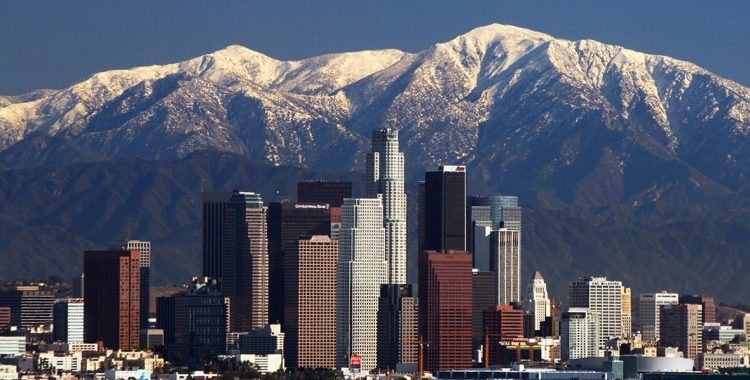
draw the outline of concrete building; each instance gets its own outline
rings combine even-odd
[[[140,253],[136,251],[110,250],[106,251],[84,251],[84,274],[86,294],[84,306],[84,341],[89,342],[103,342],[106,348],[132,350],[139,348],[140,312]]]
[[[407,198],[404,185],[404,154],[399,151],[399,145],[398,130],[387,128],[374,130],[372,134],[371,150],[366,157],[366,196],[373,199],[380,194],[383,202],[383,225],[385,229],[386,249],[385,256],[388,264],[387,283],[392,284],[405,284],[407,279],[406,265],[407,261],[407,221],[406,208]]]
[[[19,375],[17,371],[17,366],[15,365],[6,365],[0,364],[0,380],[17,380],[19,379]]]
[[[472,364],[472,357],[471,353],[472,341],[471,315],[472,311],[472,258],[470,253],[465,251],[449,251],[445,252],[425,251],[421,257],[419,270],[420,278],[419,288],[420,332],[426,346],[425,369],[431,371],[470,368]]]
[[[35,285],[29,286],[17,286],[16,288],[0,293],[0,307],[10,307],[10,325],[25,328],[35,327],[49,324],[53,322],[53,305],[55,300],[52,292]]]
[[[534,330],[537,331],[541,329],[541,323],[545,321],[545,319],[551,315],[551,303],[549,298],[545,281],[540,272],[536,271],[532,280],[527,285],[525,302],[524,302],[527,312],[533,313],[534,319]]]
[[[56,301],[54,305],[54,321],[53,325],[54,339],[71,343],[84,343],[84,300],[80,298],[69,298]]]
[[[285,292],[286,281],[285,276],[287,272],[285,268],[287,259],[298,247],[298,238],[314,235],[331,235],[331,212],[328,204],[295,203],[286,200],[284,201],[270,203],[268,207],[268,242],[270,271],[269,276],[269,322],[274,323],[280,323],[284,322]]]
[[[657,293],[653,293],[641,294],[639,298],[639,312],[642,338],[645,342],[656,343],[660,340],[660,309],[661,305],[676,304],[680,301],[677,293],[669,293],[665,291]]]
[[[622,337],[629,338],[632,334],[632,296],[631,289],[626,287],[622,287]]]
[[[382,369],[399,370],[408,366],[416,366],[418,362],[418,317],[418,309],[416,289],[410,284],[385,284],[381,286],[381,291],[378,312],[378,368]]]
[[[0,336],[0,356],[23,356],[26,352],[26,336]]]
[[[733,368],[746,367],[750,366],[748,355],[735,353],[713,353],[707,352],[705,353],[701,352],[696,354],[695,363],[695,369],[700,370],[702,369],[717,370],[724,368]]]
[[[284,330],[286,334],[284,351],[287,364],[290,368],[334,368],[336,364],[336,273],[339,255],[339,242],[325,235],[298,238],[296,249],[290,251],[285,257],[285,294]]]
[[[583,358],[600,356],[599,353],[600,340],[599,335],[600,330],[599,325],[600,322],[598,314],[586,308],[571,308],[562,314],[560,322],[560,342],[561,360],[566,361]]]
[[[618,281],[609,280],[605,277],[585,277],[572,282],[569,289],[569,302],[571,308],[588,308],[591,313],[596,313],[599,320],[599,344],[603,348],[609,340],[623,336],[622,325],[622,283]]]
[[[700,304],[702,307],[702,319],[704,323],[716,323],[716,307],[714,297],[710,296],[702,295],[703,296],[695,295],[684,295],[679,297],[679,304]]]
[[[282,354],[270,354],[266,355],[246,354],[241,354],[237,356],[238,364],[245,362],[253,364],[257,366],[258,370],[261,374],[266,374],[285,369],[284,364],[284,359]]]
[[[745,331],[742,329],[736,329],[731,326],[721,325],[718,323],[704,323],[702,335],[704,348],[711,348],[708,346],[712,344],[721,345],[736,340],[743,343],[746,339]]]
[[[226,208],[223,229],[221,289],[224,295],[230,299],[230,322],[232,331],[249,331],[267,325],[269,316],[269,266],[267,224],[267,208],[263,206],[263,201],[259,193],[234,191]]]
[[[385,229],[383,225],[383,207],[381,198],[355,198],[345,199],[342,208],[342,224],[340,238],[340,251],[337,272],[337,367],[349,367],[349,362],[352,355],[360,355],[362,360],[362,371],[373,370],[377,364],[377,312],[381,285],[387,282],[387,263],[385,255]]]
[[[140,298],[141,302],[140,307],[140,329],[148,328],[148,319],[150,315],[150,275],[152,258],[151,251],[151,241],[127,239],[113,243],[110,248],[130,251],[135,250],[139,251],[140,255]]]
[[[498,304],[504,304],[517,303],[522,301],[520,288],[521,276],[521,236],[520,230],[514,230],[502,228],[491,232],[491,267],[497,274],[498,279],[497,286]]]
[[[702,318],[702,304],[681,304],[675,305],[669,304],[667,305],[662,305],[660,311],[660,347],[678,347],[683,353],[685,358],[695,359],[696,355],[702,351],[702,329],[703,325]]]

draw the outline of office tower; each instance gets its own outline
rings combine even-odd
[[[654,343],[658,343],[660,336],[660,306],[670,304],[678,304],[678,294],[663,291],[658,293],[645,294],[641,294],[639,298],[639,312],[642,335],[642,339],[647,342]]]
[[[407,277],[406,269],[407,253],[406,247],[407,233],[406,196],[404,185],[404,154],[399,151],[398,130],[387,128],[373,131],[371,145],[371,152],[367,154],[366,161],[366,196],[372,198],[381,195],[383,203],[383,224],[386,235],[386,259],[388,263],[387,281],[391,284],[405,284]]]
[[[233,331],[248,331],[265,326],[268,322],[269,294],[269,265],[267,231],[267,209],[258,193],[234,191],[225,211],[225,219],[223,231],[221,288],[225,296],[229,297],[231,305],[230,316]]]
[[[53,305],[55,300],[52,291],[44,290],[37,286],[33,285],[31,286],[18,286],[14,289],[6,290],[0,294],[0,307],[9,307],[11,316],[10,325],[26,328],[49,324],[53,321]]]
[[[285,347],[285,358],[290,368],[334,368],[336,364],[336,272],[339,254],[339,242],[325,235],[315,235],[310,237],[299,237],[296,249],[287,252],[285,270],[285,311],[284,315]]]
[[[492,222],[490,219],[490,206],[471,206],[470,215],[466,216],[469,226],[467,230],[467,244],[469,251],[473,253],[473,259],[474,267],[484,272],[489,271],[497,272],[491,266],[492,259],[490,250],[491,242]]]
[[[521,278],[520,231],[501,228],[500,230],[492,230],[490,240],[490,252],[491,266],[497,274],[498,280],[497,286],[498,304],[509,304],[515,302],[521,302],[520,285]]]
[[[695,359],[696,355],[702,351],[702,332],[703,328],[702,315],[702,304],[668,304],[660,306],[660,347],[678,347],[685,357],[691,359]]]
[[[84,298],[83,293],[84,292],[83,285],[84,278],[82,273],[79,275],[77,275],[73,277],[71,281],[72,287],[72,292],[73,298]]]
[[[378,368],[382,369],[399,370],[405,365],[415,366],[418,362],[418,322],[417,315],[418,311],[417,296],[415,289],[411,284],[383,284],[381,288],[380,301],[378,311]]]
[[[186,291],[172,296],[174,305],[174,333],[173,342],[168,343],[167,350],[170,357],[193,363],[203,364],[212,358],[225,352],[226,347],[227,323],[227,315],[228,311],[226,301],[221,291],[217,280],[209,278],[194,278]]]
[[[65,299],[57,300],[54,305],[54,317],[53,332],[55,341],[64,341],[70,343],[84,343],[84,299],[76,298]]]
[[[703,315],[702,315],[704,323],[716,323],[716,308],[714,300],[714,297],[710,296],[687,295],[679,296],[679,304],[698,304],[702,305],[703,309]]]
[[[383,226],[383,216],[382,200],[378,198],[347,198],[342,207],[342,225],[340,235],[340,251],[337,274],[337,366],[348,367],[350,358],[354,355],[361,355],[361,367],[364,372],[376,368],[377,354],[377,311],[381,284],[387,283],[387,263],[385,257],[385,230]]]
[[[421,256],[419,294],[420,332],[426,346],[425,370],[432,371],[470,368],[472,364],[472,328],[470,323],[472,316],[472,257],[468,251],[450,251],[446,252],[426,251]]]
[[[474,268],[472,273],[472,348],[474,352],[484,344],[485,338],[485,333],[483,325],[483,312],[489,308],[498,305],[497,298],[497,277],[495,272],[485,272]]]
[[[324,181],[308,181],[304,182],[298,182],[297,187],[297,203],[326,204],[333,208],[340,208],[343,204],[343,199],[352,197],[352,182]]]
[[[426,224],[425,183],[424,181],[419,181],[417,190],[418,198],[418,255],[420,255],[424,252],[425,232]]]
[[[330,235],[331,227],[331,219],[330,208],[328,204],[293,203],[287,200],[270,203],[268,207],[268,250],[270,271],[269,276],[269,319],[271,323],[280,323],[284,322],[285,288],[285,258],[293,250],[297,250],[298,240],[301,236],[320,235]]]
[[[141,283],[140,288],[140,314],[140,329],[148,329],[148,319],[150,315],[150,279],[151,257],[151,245],[150,241],[132,240],[122,240],[111,245],[110,249],[135,250],[140,251],[140,279]]]
[[[110,250],[106,251],[84,251],[84,267],[86,296],[84,306],[84,338],[86,342],[103,342],[106,348],[125,350],[133,350],[138,348],[139,344],[140,310],[140,253],[136,251]]]
[[[175,321],[176,317],[175,304],[175,298],[171,296],[166,297],[156,297],[157,324],[156,327],[162,330],[164,335],[164,345],[168,346],[175,343]]]
[[[533,330],[537,331],[541,329],[541,324],[546,318],[550,316],[551,309],[551,305],[545,281],[540,272],[536,270],[534,277],[531,282],[528,283],[526,292],[526,310],[534,315],[534,325]]]
[[[425,222],[423,250],[447,251],[451,250],[466,251],[466,166],[451,166],[445,165],[425,173],[424,218]]]
[[[600,343],[599,332],[599,319],[597,313],[593,312],[586,308],[571,308],[562,314],[560,322],[560,342],[561,357],[562,361],[599,356],[599,347]]]
[[[622,287],[622,332],[623,336],[627,338],[631,336],[632,332],[632,298],[631,289],[626,287]]]
[[[496,196],[473,196],[469,197],[468,202],[469,206],[489,207],[489,219],[485,218],[484,214],[480,217],[474,217],[474,208],[469,208],[472,212],[471,216],[477,220],[490,220],[492,223],[492,229],[497,229],[504,228],[517,230],[521,230],[521,209],[518,205],[518,196],[494,195]]]
[[[607,280],[606,277],[586,277],[572,282],[569,289],[569,300],[571,308],[588,308],[590,312],[596,313],[599,319],[599,334],[600,344],[603,348],[609,340],[615,338],[622,336],[622,282]]]
[[[524,337],[524,310],[519,307],[515,307],[511,305],[497,305],[483,310],[483,328],[490,346],[484,348],[489,350],[489,365],[500,365],[503,361],[500,348],[501,342],[504,343],[510,342],[514,339]]]
[[[222,274],[222,256],[224,240],[224,225],[226,217],[226,211],[233,193],[223,192],[202,193],[202,261],[203,277],[217,278],[221,280]]]
[[[0,308],[0,333],[2,333],[9,329],[11,325],[11,311],[10,307],[4,306]]]

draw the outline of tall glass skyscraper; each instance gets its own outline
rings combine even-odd
[[[386,259],[388,263],[388,284],[406,284],[407,238],[406,196],[404,188],[404,154],[399,149],[398,130],[385,128],[373,131],[371,146],[371,152],[367,154],[366,167],[367,172],[366,197],[373,198],[381,193],[383,202],[383,224],[386,234]]]

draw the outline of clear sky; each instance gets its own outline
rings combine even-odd
[[[495,22],[529,28],[567,39],[593,39],[650,53],[663,54],[694,62],[718,74],[750,86],[750,1],[694,1],[690,0],[650,1],[530,1],[294,1],[58,1],[2,0],[0,4],[0,94],[13,95],[40,88],[61,88],[102,70],[181,61],[234,44],[240,44],[278,59],[298,59],[325,53],[368,49],[393,48],[414,52],[438,42],[448,40],[475,27]]]

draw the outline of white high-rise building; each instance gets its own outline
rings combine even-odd
[[[490,257],[492,270],[497,272],[498,304],[505,305],[515,302],[521,302],[520,282],[521,280],[520,231],[502,228],[491,232],[491,255]]]
[[[607,277],[587,277],[571,282],[569,290],[569,302],[571,308],[587,308],[592,312],[597,314],[599,319],[599,339],[601,347],[604,347],[609,340],[623,336],[622,311],[622,283],[618,281],[607,280]]]
[[[656,343],[660,340],[660,308],[662,305],[679,304],[679,295],[676,293],[668,293],[666,290],[658,293],[641,294],[639,298],[639,307],[640,323],[642,331],[642,337],[644,341]]]
[[[536,270],[533,280],[527,285],[526,306],[526,310],[533,313],[535,325],[534,329],[539,330],[542,322],[551,315],[551,305],[547,290],[546,284],[540,272]]]
[[[345,199],[342,208],[342,224],[340,234],[340,247],[337,271],[337,366],[348,367],[351,355],[360,355],[362,360],[361,368],[363,372],[374,369],[377,364],[377,314],[381,284],[388,283],[385,238],[386,233],[383,224],[383,212],[382,199],[378,198],[367,198]]]
[[[582,358],[599,356],[599,318],[598,314],[586,308],[570,308],[567,312],[563,313],[560,322],[560,341],[561,359],[564,361]]]
[[[382,194],[383,206],[382,224],[385,229],[386,258],[388,262],[387,281],[391,284],[405,284],[407,280],[407,231],[406,194],[404,188],[404,154],[399,149],[398,130],[387,128],[373,131],[371,146],[371,152],[367,154],[366,164],[367,180],[366,189],[367,197],[375,198],[378,194]]]

